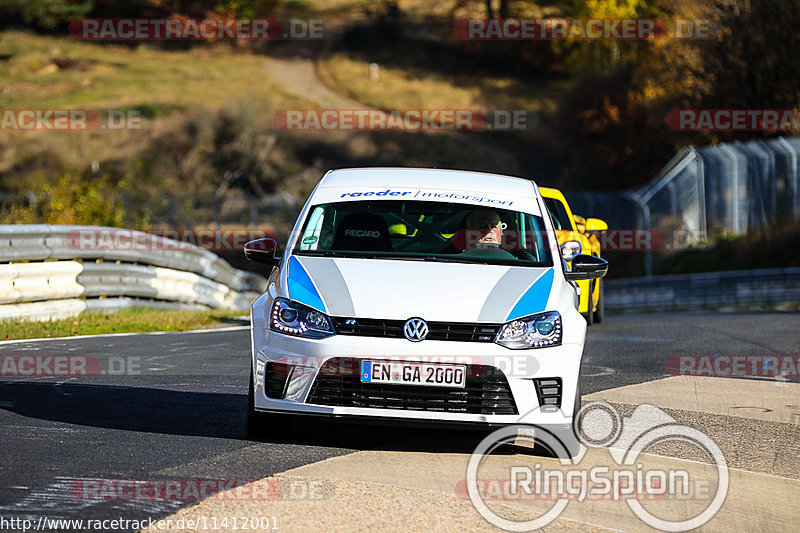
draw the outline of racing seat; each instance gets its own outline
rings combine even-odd
[[[393,251],[388,225],[384,219],[378,215],[370,213],[352,213],[343,217],[337,226],[331,246],[331,250],[378,252],[389,252]]]

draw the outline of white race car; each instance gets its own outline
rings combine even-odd
[[[602,259],[581,254],[573,258],[572,271],[565,271],[552,223],[536,185],[527,179],[475,172],[402,168],[361,168],[330,171],[322,178],[302,210],[281,257],[275,257],[276,241],[267,238],[246,244],[246,257],[272,266],[267,291],[253,303],[251,311],[252,358],[248,414],[248,433],[259,435],[285,427],[286,414],[381,419],[395,421],[477,424],[487,427],[521,423],[547,428],[555,433],[571,432],[573,416],[580,404],[579,373],[587,325],[577,309],[576,280],[603,277],[609,265]]]

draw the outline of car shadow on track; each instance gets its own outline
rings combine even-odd
[[[118,430],[177,435],[249,440],[245,430],[246,394],[191,392],[138,387],[80,384],[59,384],[39,382],[0,382],[0,409],[27,417],[63,423]],[[255,442],[289,444],[346,449],[470,453],[476,445],[490,431],[461,429],[450,427],[423,426],[364,424],[305,417],[294,420],[289,431],[271,433]]]
[[[237,423],[243,416],[247,399],[245,395],[221,393],[186,392],[151,388],[84,384],[58,384],[38,382],[13,382],[0,385],[0,408],[23,416],[66,423],[120,430],[194,436],[202,436],[241,439],[246,438],[243,423]]]

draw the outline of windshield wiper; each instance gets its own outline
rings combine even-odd
[[[486,261],[479,261],[449,256],[451,255],[429,255],[423,257],[423,260],[433,262],[457,263],[474,264],[490,264]]]
[[[383,254],[377,254],[373,252],[358,252],[360,251],[347,252],[332,250],[303,250],[294,253],[297,255],[301,255],[324,257],[353,258],[366,259],[378,259],[386,257],[391,258],[391,256],[387,256]]]
[[[329,250],[303,250],[295,252],[295,255],[321,256],[337,256],[339,257],[344,256],[340,252]]]

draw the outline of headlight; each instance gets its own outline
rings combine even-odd
[[[508,348],[515,349],[523,349],[560,346],[562,338],[562,328],[560,314],[556,312],[546,312],[521,318],[507,323],[502,327],[497,336],[495,342]]]
[[[274,302],[271,310],[270,329],[285,334],[309,338],[323,338],[335,334],[333,323],[330,317],[323,313],[302,304],[283,298],[277,298]]]
[[[573,258],[577,255],[581,253],[581,246],[580,242],[576,241],[567,241],[560,246],[561,254],[563,259],[567,262],[571,262]]]

